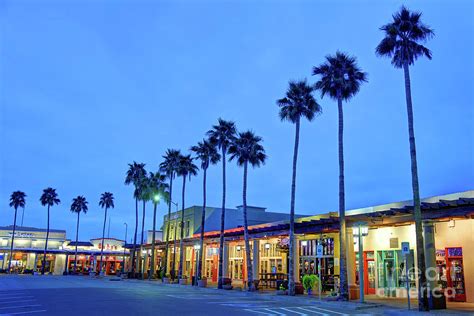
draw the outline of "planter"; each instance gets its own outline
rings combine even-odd
[[[198,280],[198,287],[207,287],[207,279],[200,279],[202,280]]]
[[[179,285],[187,285],[188,284],[187,279],[179,279]]]
[[[170,284],[170,278],[165,277],[162,279],[164,284]]]
[[[277,290],[276,293],[278,295],[288,295],[288,291],[286,290]]]
[[[308,287],[307,292],[309,296],[312,295],[312,288],[309,288]]]

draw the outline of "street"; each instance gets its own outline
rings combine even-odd
[[[352,303],[341,303],[335,302],[321,303],[316,299],[302,300],[301,297],[293,298],[278,296],[274,294],[263,294],[197,288],[189,286],[171,285],[165,285],[158,281],[153,282],[133,280],[116,281],[106,278],[101,279],[97,278],[68,276],[51,276],[1,275],[0,280],[0,315],[111,315],[235,315],[265,315],[269,316],[294,315],[383,315],[392,312],[407,315],[406,311],[381,307],[358,310],[349,308]]]

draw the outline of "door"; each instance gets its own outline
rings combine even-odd
[[[372,251],[368,251],[364,252],[364,284],[365,294],[375,294],[375,282],[376,274],[375,276],[376,267],[374,259],[374,252]]]
[[[212,258],[212,265],[211,270],[212,282],[217,282],[218,280],[218,255],[213,255]]]

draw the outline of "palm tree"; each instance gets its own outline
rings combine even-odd
[[[193,158],[189,155],[182,155],[179,160],[178,165],[176,172],[178,176],[181,176],[183,181],[182,184],[182,201],[181,220],[180,243],[180,257],[178,273],[178,278],[181,279],[183,275],[184,248],[184,241],[183,243],[184,235],[184,218],[185,202],[185,198],[186,178],[191,179],[191,176],[197,175],[198,168],[193,162]]]
[[[168,203],[168,186],[165,182],[166,176],[161,174],[158,172],[154,173],[150,172],[149,179],[149,190],[152,197],[153,205],[154,205],[153,218],[152,243],[150,267],[150,272],[148,276],[149,280],[153,278],[155,274],[155,260],[156,234],[155,236],[156,228],[156,218],[157,206],[162,198]]]
[[[13,231],[11,241],[10,252],[8,268],[8,272],[10,271],[12,258],[13,254],[13,250],[14,240],[16,229],[17,210],[20,206],[23,210],[25,208],[26,200],[25,202],[26,195],[24,192],[20,191],[15,191],[11,194],[10,199],[10,201],[9,206],[14,208],[15,211],[14,216]]]
[[[99,205],[101,208],[105,208],[104,216],[103,231],[102,239],[101,243],[100,266],[100,272],[102,272],[103,268],[103,254],[104,244],[105,234],[105,230],[107,219],[107,213],[109,208],[114,208],[114,197],[112,193],[108,192],[104,192],[101,196],[99,201]],[[125,264],[125,258],[123,258],[123,264]]]
[[[224,120],[220,118],[218,120],[218,124],[213,126],[213,128],[207,132],[207,135],[214,144],[221,150],[222,162],[222,183],[223,187],[222,200],[221,219],[220,240],[219,254],[218,273],[218,288],[223,289],[223,264],[224,238],[225,216],[226,188],[226,156],[228,148],[235,138],[237,130],[234,122]]]
[[[313,67],[313,75],[321,75],[320,80],[315,84],[315,88],[321,91],[322,98],[327,94],[338,102],[338,114],[339,126],[338,130],[339,174],[339,201],[340,239],[340,298],[344,300],[348,300],[348,285],[346,255],[346,234],[345,203],[344,164],[343,135],[343,112],[342,101],[347,101],[357,94],[362,83],[367,81],[367,74],[361,71],[356,62],[356,58],[340,52],[336,52],[334,56],[330,55],[326,57],[326,62],[317,67]]]
[[[44,189],[40,199],[42,206],[47,206],[47,230],[43,257],[42,264],[42,270],[41,272],[43,276],[45,272],[46,259],[47,245],[48,245],[49,233],[50,227],[49,229],[50,217],[50,208],[54,205],[56,205],[60,203],[60,199],[59,199],[55,189],[49,187],[45,189]]]
[[[289,87],[284,98],[277,100],[277,104],[280,108],[279,116],[282,121],[288,121],[294,124],[296,128],[293,159],[290,210],[289,250],[289,295],[295,295],[294,264],[295,251],[294,230],[295,197],[296,189],[296,172],[298,152],[301,118],[305,118],[309,121],[312,121],[317,114],[321,113],[321,107],[316,101],[312,94],[314,88],[308,85],[305,79],[301,81],[289,81]]]
[[[220,159],[220,155],[217,150],[216,145],[209,140],[204,139],[202,142],[198,142],[197,146],[192,146],[191,149],[195,154],[197,159],[201,160],[201,168],[203,171],[203,204],[201,218],[200,246],[199,258],[197,258],[198,262],[196,275],[198,280],[202,278],[202,264],[204,248],[203,249],[204,237],[205,226],[206,206],[206,192],[207,170],[210,164],[216,164]]]
[[[149,184],[149,179],[145,173],[140,181],[140,198],[139,198],[142,202],[142,219],[141,232],[140,253],[141,254],[141,253],[143,242],[144,244],[144,237],[145,217],[146,213],[145,211],[146,203],[151,200]],[[141,255],[138,258],[139,258],[139,268],[141,272],[144,264],[144,263],[141,259]],[[143,275],[142,273],[142,277],[143,279]]]
[[[76,236],[75,250],[74,273],[78,272],[77,271],[77,260],[78,242],[79,224],[80,218],[80,214],[82,211],[85,215],[86,214],[88,209],[87,205],[88,203],[85,197],[83,196],[77,196],[77,197],[73,199],[70,209],[70,211],[77,214]]]
[[[396,68],[403,68],[405,80],[405,88],[408,122],[412,183],[416,237],[416,249],[418,266],[420,273],[418,273],[418,306],[420,311],[429,310],[426,288],[426,277],[425,273],[426,269],[424,247],[424,241],[422,231],[422,225],[418,176],[413,116],[413,108],[411,96],[411,87],[409,70],[409,66],[414,64],[417,59],[424,56],[431,60],[432,52],[422,44],[434,36],[434,31],[428,26],[421,22],[421,12],[412,12],[403,6],[399,11],[392,16],[393,21],[379,28],[384,32],[385,36],[376,48],[376,55],[378,56],[391,58],[392,65]]]
[[[169,180],[169,190],[168,213],[168,222],[167,226],[165,251],[164,266],[164,274],[167,275],[168,253],[169,239],[171,219],[172,190],[173,186],[173,180],[176,174],[176,169],[178,164],[179,158],[181,154],[179,150],[169,149],[166,152],[165,156],[163,156],[164,160],[160,165],[160,171],[164,173]],[[171,269],[174,278],[175,262],[173,258],[173,263]],[[176,241],[176,237],[173,242],[175,247]]]
[[[138,163],[134,161],[131,165],[130,163],[126,175],[125,184],[128,185],[133,184],[134,186],[135,210],[136,220],[135,220],[134,241],[132,253],[131,266],[131,272],[134,277],[135,272],[136,262],[135,264],[136,252],[137,235],[138,225],[138,200],[140,199],[141,193],[140,181],[142,180],[146,172],[144,163]]]
[[[246,254],[247,268],[248,290],[253,291],[255,290],[255,286],[253,280],[252,264],[249,239],[247,213],[247,179],[248,167],[249,163],[253,167],[259,167],[264,164],[267,157],[264,149],[261,144],[262,138],[247,130],[246,132],[240,133],[238,137],[229,148],[230,161],[235,159],[238,165],[244,167],[243,182],[243,206],[244,228],[244,234]]]

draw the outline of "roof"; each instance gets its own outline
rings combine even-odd
[[[16,231],[35,232],[47,232],[47,229],[30,227],[22,226],[16,226]],[[62,233],[66,234],[66,231],[64,230],[53,229],[49,229],[49,232],[52,233]],[[8,225],[10,226],[0,226],[0,230],[13,230],[13,225]]]
[[[74,241],[72,241],[68,243],[68,247],[69,246],[75,247],[77,245],[79,247],[91,247],[94,245],[90,242],[88,242],[78,241],[77,243]]]
[[[121,242],[124,242],[124,240],[115,238],[104,238],[104,240],[113,240]],[[92,239],[91,240],[91,241],[102,240],[102,238],[94,238]]]

